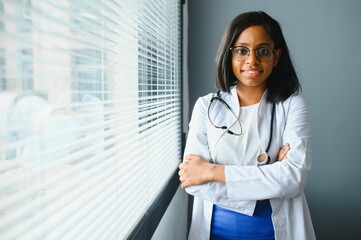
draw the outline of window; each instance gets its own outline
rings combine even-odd
[[[32,50],[30,49],[22,49],[20,52],[19,61],[21,65],[20,72],[22,76],[22,80],[20,85],[17,87],[23,90],[32,90],[33,88],[33,80],[34,82],[33,75],[33,57]]]
[[[1,91],[5,90],[6,84],[6,73],[5,69],[6,63],[4,53],[5,52],[4,49],[0,49],[0,91]]]
[[[1,18],[0,20],[0,32],[1,32],[5,31],[4,26],[4,24]],[[4,9],[2,1],[0,1],[0,14],[3,14],[4,13]]]
[[[124,239],[130,234],[174,174],[181,159],[181,4],[179,0],[96,0],[92,1],[76,0],[61,1],[43,0],[0,0],[1,22],[4,26],[0,32],[0,100],[2,108],[0,112],[0,239]]]

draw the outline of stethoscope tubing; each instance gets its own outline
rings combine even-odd
[[[210,122],[215,128],[222,129],[226,129],[229,134],[237,136],[241,136],[243,132],[242,125],[239,120],[237,116],[235,115],[230,107],[227,103],[227,102],[222,99],[220,95],[220,91],[218,91],[215,97],[212,97],[209,104],[207,112],[208,118]],[[218,100],[224,106],[228,109],[237,120],[239,124],[241,129],[241,133],[234,133],[233,131],[229,130],[229,127],[225,126],[219,126],[215,124],[212,120],[210,116],[210,110],[212,103],[216,100]],[[271,158],[268,154],[268,152],[271,146],[273,134],[273,127],[275,112],[276,105],[277,104],[273,103],[271,116],[270,129],[270,135],[267,147],[265,152],[261,152],[257,157],[256,160],[258,165],[265,165],[270,163],[271,162]]]

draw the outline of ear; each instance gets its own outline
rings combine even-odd
[[[273,67],[277,66],[279,60],[282,53],[282,50],[280,49],[276,49],[276,52],[274,54],[273,63]]]

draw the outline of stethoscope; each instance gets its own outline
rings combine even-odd
[[[218,91],[216,95],[217,96],[212,97],[209,104],[207,114],[210,122],[215,128],[220,129],[226,129],[228,134],[234,135],[237,136],[241,136],[243,132],[243,130],[241,122],[240,122],[238,117],[234,114],[230,107],[220,96],[220,91]],[[230,130],[229,127],[225,126],[219,126],[213,123],[213,122],[210,117],[210,110],[211,106],[214,101],[218,101],[232,113],[240,127],[240,133],[236,133]],[[266,151],[262,152],[257,155],[256,160],[258,165],[265,165],[270,163],[271,159],[268,153],[269,150],[271,145],[273,132],[273,126],[275,111],[275,103],[273,103],[270,127],[270,136],[266,150]]]

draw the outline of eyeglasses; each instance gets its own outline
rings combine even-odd
[[[273,53],[277,51],[277,50],[269,48],[270,47],[262,47],[254,49],[250,49],[246,47],[242,46],[234,46],[236,47],[231,47],[230,50],[232,53],[234,58],[238,61],[242,62],[244,61],[250,56],[251,50],[254,50],[256,56],[259,61],[263,62],[267,62],[271,60],[273,56]]]

